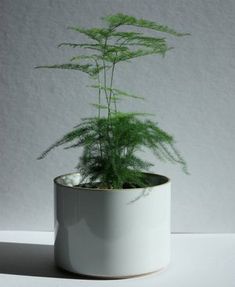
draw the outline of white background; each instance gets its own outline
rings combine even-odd
[[[234,110],[235,98],[234,70],[235,66],[235,0],[200,0],[196,1],[190,0],[128,0],[124,1],[92,0],[85,1],[75,0],[0,0],[0,192],[0,229],[18,230],[53,230],[53,188],[52,179],[57,175],[74,171],[80,152],[59,150],[53,152],[43,161],[36,161],[37,155],[78,123],[81,117],[91,116],[94,110],[87,104],[93,100],[92,91],[85,87],[88,83],[86,75],[72,71],[34,70],[34,66],[46,64],[64,63],[76,50],[55,47],[63,41],[79,41],[80,35],[68,30],[67,26],[96,26],[101,24],[100,16],[120,12],[148,19],[171,26],[180,31],[190,32],[193,36],[182,38],[169,38],[170,42],[175,48],[167,54],[165,58],[149,56],[129,64],[120,65],[114,85],[120,88],[147,97],[147,102],[143,104],[126,102],[127,109],[154,113],[160,126],[175,136],[178,148],[187,160],[191,176],[184,175],[178,167],[156,161],[147,153],[146,158],[151,159],[155,164],[153,171],[169,176],[172,180],[172,232],[235,232],[235,192],[234,188],[235,136]]]

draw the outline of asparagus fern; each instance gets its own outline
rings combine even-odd
[[[164,131],[144,113],[133,113],[121,112],[118,107],[118,102],[126,97],[143,100],[144,98],[121,90],[113,86],[116,66],[120,63],[144,56],[159,54],[163,56],[173,47],[168,47],[166,38],[161,35],[166,34],[177,37],[188,35],[187,33],[179,33],[173,29],[145,19],[137,19],[131,16],[119,13],[102,18],[106,26],[102,28],[96,28],[68,27],[73,31],[83,34],[89,39],[84,43],[62,43],[57,47],[67,47],[75,49],[79,52],[67,63],[35,67],[39,68],[60,69],[77,70],[86,73],[94,83],[89,86],[97,91],[97,102],[92,104],[97,110],[97,115],[94,117],[82,119],[81,123],[42,153],[39,159],[44,158],[52,149],[65,144],[65,149],[78,148],[83,149],[77,168],[82,176],[83,180],[89,178],[90,184],[99,181],[105,188],[121,188],[126,184],[131,187],[144,187],[148,184],[143,172],[149,169],[153,165],[137,156],[137,152],[144,147],[150,149],[159,160],[180,164],[183,170],[187,173],[186,163],[175,147],[173,137]],[[130,27],[138,27],[141,32],[125,31],[120,31],[119,27]],[[162,36],[150,36],[146,33],[150,30],[157,32]]]

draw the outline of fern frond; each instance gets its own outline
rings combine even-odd
[[[101,109],[108,109],[108,106],[107,105],[103,105],[94,103],[90,103],[91,106]]]
[[[151,21],[144,19],[139,19],[135,18],[135,17],[120,13],[117,13],[117,14],[106,16],[102,18],[102,19],[106,21],[110,28],[115,28],[124,25],[134,26],[144,28],[155,30],[159,32],[167,33],[172,35],[175,36],[182,36],[191,35],[188,33],[180,33],[169,27],[165,25],[161,25],[152,21]]]
[[[78,27],[68,27],[68,29],[81,33],[87,36],[93,40],[100,42],[109,36],[111,31],[109,30],[111,29],[101,28],[93,28],[89,29]]]
[[[65,144],[74,140],[84,134],[89,130],[87,125],[76,129],[70,132],[65,135],[60,139],[53,144],[41,154],[38,158],[39,159],[41,159],[45,157],[49,152],[55,148]]]
[[[92,64],[78,64],[66,63],[66,64],[43,66],[39,66],[35,67],[36,69],[40,68],[55,69],[61,69],[74,70],[78,70],[82,72],[86,73],[91,76],[94,76],[100,73],[104,68],[103,66],[97,67]],[[107,68],[109,68],[108,65]]]
[[[97,61],[95,60],[100,60],[101,58],[101,56],[96,54],[91,54],[93,55],[81,55],[75,56],[70,59],[71,62],[75,61],[90,60]]]
[[[126,49],[125,51],[114,53],[107,53],[105,59],[105,60],[109,62],[113,62],[117,63],[119,62],[128,61],[132,59],[141,57],[149,55],[159,54],[164,55],[167,51],[173,49],[162,46],[157,46],[159,47],[150,48],[149,46],[149,49],[140,49],[134,50]],[[136,45],[136,42],[135,44],[132,45]]]

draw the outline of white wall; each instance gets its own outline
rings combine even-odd
[[[134,104],[134,110],[140,109],[156,114],[156,119],[163,128],[175,135],[180,150],[187,160],[191,175],[186,177],[178,167],[156,161],[153,170],[171,177],[173,183],[172,208],[172,230],[179,232],[235,232],[235,192],[234,188],[235,136],[234,112],[235,102],[234,70],[235,66],[235,0],[229,0],[157,0],[122,0],[90,0],[86,1],[76,0],[0,0],[0,181],[0,229],[49,230],[53,228],[53,190],[52,179],[57,175],[73,171],[79,155],[76,151],[56,150],[43,161],[36,161],[36,157],[48,146],[79,122],[80,117],[92,115],[93,110],[88,104],[91,100],[91,91],[86,88],[87,82],[86,75],[70,71],[42,70],[33,70],[34,65],[62,63],[76,50],[57,49],[56,45],[62,41],[77,41],[78,34],[65,29],[69,25],[95,26],[101,24],[99,18],[104,15],[119,12],[149,19],[171,26],[180,31],[192,33],[191,37],[170,40],[175,48],[163,59],[159,57],[148,57],[129,65],[123,64],[117,73],[116,86],[145,96],[149,100],[141,107]],[[130,101],[128,108],[132,109],[133,105]],[[145,155],[152,160],[151,155]]]

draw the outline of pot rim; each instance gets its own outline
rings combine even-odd
[[[55,185],[72,189],[75,191],[83,191],[81,190],[88,191],[105,191],[109,192],[120,191],[132,191],[137,190],[135,191],[140,191],[144,189],[154,188],[164,186],[162,185],[170,184],[171,182],[169,178],[163,175],[153,173],[143,172],[144,174],[152,176],[157,176],[162,178],[166,181],[165,182],[157,185],[153,185],[145,187],[135,188],[118,189],[114,189],[96,188],[81,187],[75,186],[69,186],[58,182],[58,180],[62,177],[76,174],[80,175],[80,173],[78,172],[71,172],[73,173],[69,173],[65,174],[55,177],[53,181]]]

